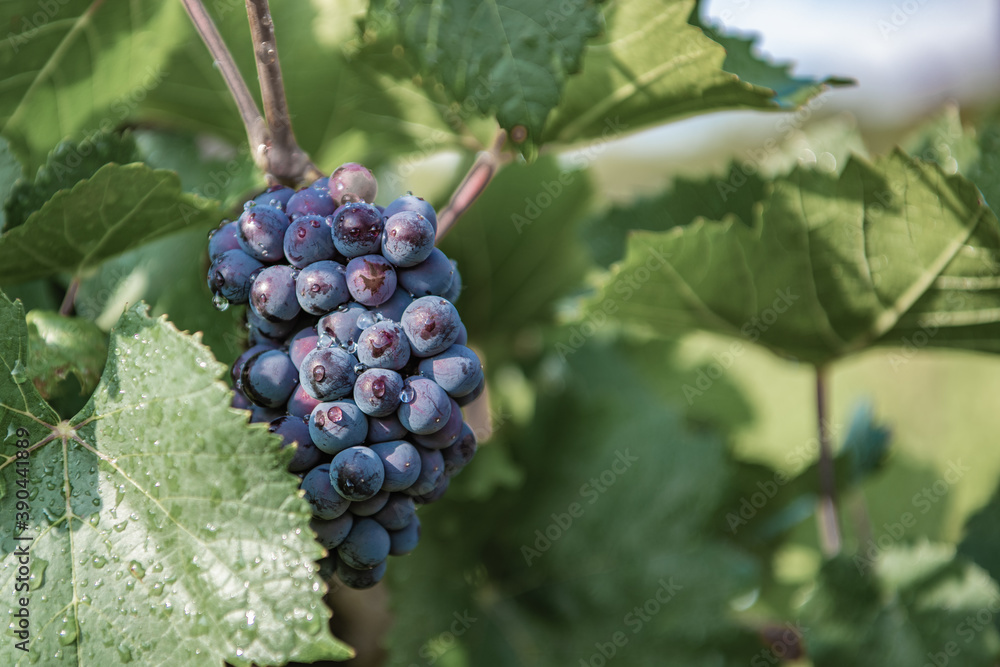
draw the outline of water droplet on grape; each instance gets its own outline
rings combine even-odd
[[[357,350],[357,346],[356,341],[350,340],[346,347],[346,351],[351,354],[355,354]]]
[[[375,318],[371,312],[365,312],[360,314],[356,322],[356,326],[361,329],[366,329],[371,326],[375,324]]]
[[[244,204],[244,209],[245,211],[250,209],[256,206],[256,202],[252,200],[250,200]]]
[[[385,382],[383,378],[376,378],[372,383],[372,393],[376,398],[380,398],[384,397],[385,393]]]
[[[344,417],[342,409],[338,406],[334,406],[327,411],[327,415],[331,422],[338,423],[342,421]]]
[[[317,348],[327,348],[333,345],[334,341],[333,337],[326,333],[322,333],[318,338],[317,343]]]
[[[354,371],[356,374],[360,374],[367,370],[368,366],[362,363],[359,363],[354,366]]]
[[[326,375],[325,367],[321,365],[315,367],[312,372],[312,377],[315,382],[321,382],[325,379]]]
[[[407,385],[401,390],[399,398],[402,403],[410,404],[415,398],[415,392],[411,386]]]

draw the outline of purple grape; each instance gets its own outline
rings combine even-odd
[[[310,526],[317,535],[317,541],[325,548],[329,550],[335,549],[342,543],[349,533],[353,525],[354,517],[350,512],[346,512],[335,519],[330,520],[312,519],[310,522]]]
[[[380,418],[372,417],[368,419],[369,427],[366,439],[368,443],[379,443],[394,440],[399,440],[407,436],[409,433],[399,420],[397,416],[395,414]]]
[[[319,337],[315,327],[310,326],[302,329],[298,332],[289,340],[288,347],[288,353],[291,360],[297,370],[300,366],[302,361],[307,354],[317,347]]]
[[[343,450],[335,455],[330,466],[330,480],[335,490],[346,499],[357,502],[366,500],[376,495],[382,488],[384,480],[384,468],[381,460],[370,448],[362,446],[354,446]]]
[[[325,520],[332,520],[344,514],[350,506],[350,502],[339,494],[333,487],[330,474],[331,464],[321,464],[307,473],[299,486],[305,493],[305,499],[312,505],[313,515],[317,518]]]
[[[300,271],[296,283],[298,302],[302,309],[313,315],[322,315],[334,310],[350,298],[345,280],[345,271],[343,266],[333,261],[325,260],[312,263]]]
[[[322,191],[329,192],[329,178],[325,176],[321,176],[308,186],[309,188]]]
[[[337,250],[346,257],[350,258],[378,253],[380,249],[384,222],[381,214],[373,205],[363,202],[345,204],[338,208],[333,217],[332,226],[332,240]]]
[[[328,454],[335,454],[347,448],[361,444],[366,438],[368,427],[366,417],[354,402],[350,401],[320,402],[312,412],[308,421],[308,430],[313,442],[318,449]]]
[[[384,230],[382,234],[381,253],[391,262],[398,267],[409,267],[414,266],[426,260],[434,249],[435,230],[430,221],[421,214],[411,211],[403,211],[393,215],[385,221]]]
[[[359,569],[368,569],[376,567],[388,557],[390,549],[390,539],[387,531],[373,519],[364,517],[355,519],[354,525],[347,537],[338,549],[338,555],[348,566]]]
[[[461,321],[458,312],[450,302],[440,297],[422,297],[417,299],[405,310],[401,319],[401,325],[410,344],[413,354],[418,357],[430,357],[443,353],[454,344],[458,336]]]
[[[406,527],[415,516],[415,505],[412,498],[404,494],[392,493],[383,507],[371,517],[389,531],[399,530]]]
[[[330,227],[324,218],[313,215],[302,215],[291,223],[285,233],[283,241],[283,247],[284,253],[289,263],[296,268],[303,268],[314,262],[333,259],[336,250],[330,232]]]
[[[251,335],[251,339],[257,341],[252,344],[277,344],[287,337],[296,327],[296,320],[273,322],[265,319],[252,307],[246,311],[247,324],[252,334],[256,334],[256,338]],[[256,340],[262,336],[263,340]]]
[[[486,387],[486,382],[485,377],[474,390],[464,396],[454,398],[456,402],[459,406],[464,407],[471,403],[482,395]]]
[[[356,358],[336,346],[326,348],[318,348],[306,355],[299,368],[299,378],[302,385],[311,397],[324,401],[337,400],[350,394],[356,379],[355,365],[358,363]]]
[[[296,193],[293,189],[280,185],[276,185],[270,187],[263,193],[255,198],[253,201],[260,205],[270,206],[279,210],[285,211],[288,201]]]
[[[231,407],[244,410],[252,410],[253,405],[241,390],[237,389],[234,389],[234,395],[231,403]]]
[[[402,491],[410,496],[417,496],[429,493],[439,484],[444,475],[444,458],[439,450],[431,450],[417,446],[421,464],[420,473],[415,482],[409,487]]]
[[[366,255],[360,257],[356,257],[348,263],[346,272],[347,286],[351,295],[357,302],[370,307],[377,306],[389,300],[396,289],[397,283],[396,272],[391,263],[380,255]]]
[[[272,349],[277,349],[277,344],[269,343],[252,346],[238,357],[231,368],[231,377],[234,387],[239,382],[241,375],[243,366],[245,365],[246,361],[260,353]]]
[[[390,299],[371,310],[372,313],[385,319],[399,322],[405,310],[413,300],[409,293],[397,286],[397,287]]]
[[[405,555],[413,551],[418,544],[420,536],[420,524],[419,517],[414,516],[412,521],[403,529],[395,531],[389,532],[390,542],[390,555],[397,556]]]
[[[437,382],[450,396],[457,397],[467,395],[477,387],[484,377],[481,363],[475,352],[462,345],[454,344],[442,353],[420,360],[418,367],[420,374]]]
[[[328,185],[330,194],[339,205],[362,201],[370,203],[374,201],[377,193],[377,184],[376,180],[370,171],[362,165],[357,163],[345,163],[336,169],[329,178]]]
[[[262,268],[263,264],[241,250],[235,249],[225,251],[214,259],[208,273],[208,285],[213,294],[224,298],[231,303],[240,304],[247,303],[254,272]]]
[[[282,449],[297,442],[297,447],[293,457],[288,465],[288,471],[293,472],[306,472],[322,462],[323,455],[313,444],[306,421],[301,418],[287,415],[278,418],[270,423],[267,430],[283,438]]]
[[[422,446],[432,449],[442,450],[452,445],[459,437],[462,431],[463,419],[460,406],[451,398],[451,412],[449,417],[444,426],[439,430],[427,435],[415,434],[412,437],[414,441]]]
[[[397,414],[402,424],[412,433],[426,435],[442,429],[447,423],[451,415],[453,401],[440,386],[431,380],[417,376],[406,379],[401,396],[401,404]]]
[[[468,335],[467,330],[464,323],[460,323],[459,328],[458,335],[456,339],[455,344],[464,346],[468,344]]]
[[[348,565],[342,560],[337,560],[335,572],[337,576],[343,584],[353,589],[361,590],[371,588],[377,584],[383,578],[387,568],[387,565],[385,561],[370,569],[360,569],[354,568]]]
[[[247,208],[238,220],[238,240],[243,251],[261,262],[270,263],[276,263],[284,260],[283,243],[284,236],[289,224],[288,217],[279,210],[273,207],[264,205],[254,205]]]
[[[312,397],[308,394],[300,383],[293,392],[286,406],[287,413],[293,416],[307,418],[311,415],[312,411],[321,401]]]
[[[410,359],[410,346],[402,326],[387,319],[366,328],[360,335],[357,342],[357,356],[360,362],[369,367],[397,370],[404,368]]]
[[[335,211],[336,205],[328,192],[321,189],[305,188],[298,191],[290,197],[285,208],[288,217],[294,220],[301,216],[313,215],[323,217],[330,215]]]
[[[450,260],[439,249],[434,248],[428,258],[416,265],[408,268],[399,268],[398,273],[398,284],[416,297],[432,295],[440,296],[448,292],[453,280],[455,269]]]
[[[416,504],[429,504],[441,499],[447,491],[450,483],[450,479],[447,475],[443,475],[434,489],[427,493],[413,496],[413,499]]]
[[[227,251],[231,250],[240,249],[237,234],[237,225],[235,221],[225,221],[216,229],[209,233],[209,259],[213,260],[220,255]]]
[[[273,322],[280,322],[293,320],[301,311],[296,295],[296,279],[298,271],[289,265],[273,265],[265,268],[256,275],[250,291],[250,302],[256,313],[264,319]]]
[[[457,269],[456,263],[452,259],[453,270],[454,270],[450,287],[440,296],[455,304],[460,296],[462,289],[462,281],[460,272]]]
[[[383,214],[386,218],[390,217],[404,211],[411,211],[420,214],[430,222],[436,232],[437,226],[437,220],[435,210],[428,202],[421,198],[408,193],[398,198],[385,207]]]
[[[354,346],[363,330],[357,323],[360,316],[368,312],[365,307],[354,302],[350,302],[323,316],[317,325],[317,330],[320,336],[321,344],[334,345],[353,351]]]
[[[365,517],[374,515],[384,507],[390,496],[389,492],[383,490],[368,500],[351,503],[350,512],[359,517]]]
[[[298,375],[287,354],[279,350],[266,350],[247,360],[241,371],[241,389],[254,404],[269,408],[284,406],[298,382]]]
[[[262,423],[267,424],[283,416],[283,413],[275,409],[252,404],[251,411],[250,423]]]
[[[473,458],[477,450],[477,439],[471,427],[467,424],[463,424],[462,430],[456,442],[447,448],[441,451],[445,464],[445,474],[450,477],[460,472]]]
[[[386,491],[401,491],[410,487],[418,480],[421,469],[421,458],[417,447],[404,440],[391,441],[371,444],[370,449],[382,460],[384,471],[384,480],[382,489]]]
[[[366,415],[377,417],[384,417],[394,413],[398,409],[400,402],[400,394],[404,385],[402,376],[392,370],[377,368],[371,368],[366,370],[359,375],[354,387],[354,401]]]

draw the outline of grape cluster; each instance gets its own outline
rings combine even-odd
[[[408,193],[384,207],[373,205],[378,185],[367,168],[351,162],[300,191],[276,185],[246,204],[238,220],[224,222],[210,234],[208,283],[218,308],[248,303],[249,348],[233,363],[234,406],[250,410],[252,422],[263,422],[288,445],[298,443],[288,469],[301,477],[301,487],[314,512],[312,527],[331,556],[323,565],[350,587],[366,589],[383,578],[388,555],[405,555],[416,547],[421,529],[416,507],[441,498],[453,477],[472,459],[478,445],[460,409],[482,393],[485,383],[481,362],[467,344],[467,333],[453,304],[461,289],[461,279],[453,262],[434,246],[438,218],[431,204]]]

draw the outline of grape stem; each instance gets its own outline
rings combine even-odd
[[[479,152],[472,166],[461,183],[457,187],[448,204],[438,215],[438,225],[435,242],[439,243],[455,224],[460,216],[464,214],[484,191],[501,166],[501,152],[506,140],[506,131],[501,129],[496,135],[493,145],[490,149]]]
[[[256,148],[252,151],[256,165],[265,172],[269,171],[267,151],[261,149],[270,143],[270,134],[267,124],[256,103],[231,54],[209,14],[200,0],[181,0],[194,26],[208,49],[219,69],[236,104],[247,133],[249,145]]]
[[[68,287],[63,300],[60,306],[59,314],[65,316],[70,316],[74,314],[75,308],[75,300],[80,284],[80,278],[74,277],[71,281]]]
[[[834,463],[829,434],[827,408],[826,372],[824,367],[816,366],[816,396],[817,416],[820,452],[818,466],[821,493],[818,511],[818,520],[820,544],[823,554],[828,558],[832,558],[840,553],[842,540],[836,501],[836,487]]]
[[[269,166],[268,173],[284,184],[296,185],[305,180],[315,180],[323,175],[297,143],[293,131],[284,88],[272,18],[267,0],[246,0],[247,11],[267,124],[270,130],[270,144],[265,147]]]

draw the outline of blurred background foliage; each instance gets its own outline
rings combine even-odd
[[[723,68],[778,91],[776,102],[745,88],[714,108],[784,106],[789,111],[726,111],[681,121],[688,89],[654,91],[660,110],[624,109],[627,131],[607,141],[592,127],[563,142],[584,106],[570,78],[568,104],[524,160],[515,156],[441,247],[460,267],[465,288],[457,304],[487,367],[489,394],[468,410],[484,441],[478,456],[441,502],[427,509],[420,549],[391,563],[387,582],[352,609],[337,603],[337,613],[362,616],[389,597],[391,628],[367,628],[388,650],[361,654],[357,664],[471,666],[512,665],[600,665],[614,658],[629,665],[918,665],[943,652],[954,665],[993,665],[1000,655],[997,529],[998,516],[1000,359],[978,352],[879,347],[836,362],[827,370],[845,542],[840,557],[823,561],[814,514],[818,490],[814,368],[747,343],[735,354],[731,337],[693,330],[665,341],[631,337],[610,326],[582,327],[579,302],[625,254],[626,232],[655,217],[660,229],[756,210],[769,181],[802,166],[835,173],[851,154],[871,157],[897,145],[973,180],[993,205],[1000,179],[993,109],[1000,97],[1000,15],[993,2],[891,3],[748,2],[720,0],[706,3],[691,21],[714,25],[728,51]],[[495,123],[455,106],[453,90],[421,76],[426,54],[410,57],[412,35],[360,0],[274,3],[274,15],[297,137],[325,171],[353,159],[375,168],[382,204],[408,189],[442,206]],[[122,121],[142,162],[178,172],[184,190],[218,202],[229,213],[264,181],[253,168],[235,110],[209,57],[176,10],[165,7],[145,18],[176,44],[149,88],[131,97]],[[94,322],[97,341],[128,305],[143,300],[183,329],[200,332],[219,360],[231,363],[245,341],[237,309],[217,313],[204,282],[206,227],[201,225],[122,254],[85,273],[77,298],[77,316]],[[208,3],[239,63],[249,73],[253,62],[241,2]],[[3,287],[30,309],[57,310],[68,275]],[[46,135],[16,132],[11,143],[29,173],[44,162]],[[50,394],[60,414],[71,414],[86,399],[75,390]],[[813,80],[835,75],[854,77],[858,84],[821,93]],[[692,3],[664,3],[681,16],[684,39],[705,39],[687,22]],[[794,74],[758,59],[771,53],[798,61]],[[628,3],[609,3],[605,16],[638,21]],[[682,33],[665,29],[646,47],[663,50]],[[354,627],[345,638],[360,645],[373,642]],[[764,32],[757,45],[739,36],[740,29]],[[739,179],[732,199],[718,194]]]

